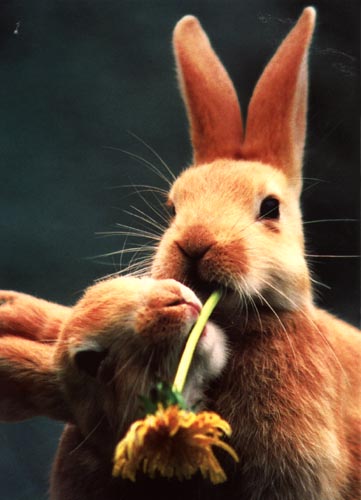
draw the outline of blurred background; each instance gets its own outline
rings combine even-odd
[[[130,186],[141,184],[167,188],[166,170],[155,154],[129,131],[154,149],[176,174],[192,160],[185,114],[177,88],[171,45],[171,31],[179,17],[190,13],[199,17],[235,84],[245,112],[253,88],[264,66],[308,2],[297,0],[197,0],[40,0],[36,2],[0,0],[0,152],[0,288],[17,290],[69,305],[76,301],[86,287],[100,277],[119,271],[135,255],[104,255],[145,242],[119,235],[106,237],[98,233],[120,231],[117,223],[150,229],[150,224],[141,220],[141,210],[165,225],[152,208],[163,211],[153,192]],[[315,278],[325,285],[317,287],[318,301],[322,306],[354,324],[359,324],[359,258],[344,256],[359,255],[359,130],[358,126],[359,2],[355,0],[314,1],[319,16],[310,61],[310,105],[303,202],[308,253],[316,255],[340,255],[309,259]],[[25,423],[0,426],[0,498],[6,500],[47,499],[48,475],[63,425],[40,418]],[[161,175],[152,171],[148,162],[160,169]]]

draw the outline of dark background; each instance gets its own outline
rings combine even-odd
[[[115,188],[120,185],[138,184],[167,185],[146,167],[115,148],[126,149],[162,167],[153,154],[126,131],[131,130],[153,147],[177,174],[191,159],[185,114],[177,89],[170,39],[173,26],[182,15],[190,13],[198,16],[235,83],[244,112],[255,84],[264,66],[307,3],[299,0],[218,0],[214,1],[136,0],[78,0],[0,1],[0,151],[0,288],[18,290],[66,304],[74,304],[83,289],[96,279],[120,269],[120,256],[98,257],[134,244],[131,238],[126,242],[123,236],[104,238],[95,233],[114,230],[117,222],[141,226],[141,221],[121,211],[134,204],[150,214],[151,210],[131,188]],[[305,221],[332,219],[357,219],[359,215],[359,169],[358,88],[359,2],[355,0],[326,0],[314,2],[319,14],[315,40],[311,51],[309,133],[306,156],[304,206]],[[0,498],[15,500],[45,499],[47,495],[47,477],[62,425],[43,419],[35,419],[25,424],[0,425]],[[354,324],[359,322],[359,270],[357,258],[313,258],[311,264],[316,278],[330,288],[318,287],[320,304]],[[359,255],[358,221],[332,221],[305,225],[309,254]],[[144,193],[153,206],[156,202],[151,193]]]

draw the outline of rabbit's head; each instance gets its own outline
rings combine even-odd
[[[195,163],[182,173],[170,189],[168,203],[173,213],[173,218],[159,245],[153,264],[152,275],[157,278],[172,277],[188,285],[203,297],[213,288],[221,287],[226,290],[228,299],[222,304],[257,303],[271,308],[292,310],[309,304],[311,300],[310,279],[304,255],[304,244],[299,200],[302,182],[302,163],[305,138],[307,98],[307,56],[314,25],[315,11],[310,7],[305,9],[296,25],[283,42],[265,69],[255,88],[247,113],[247,125],[244,131],[236,92],[225,70],[221,64],[196,18],[188,15],[180,21],[174,30],[174,47],[180,84],[190,123]]]
[[[139,395],[150,396],[150,392],[159,380],[172,383],[186,339],[201,310],[201,303],[191,290],[173,280],[156,280],[148,278],[123,277],[102,282],[90,288],[73,309],[72,313],[61,332],[55,357],[58,375],[75,421],[84,434],[91,432],[95,425],[103,419],[112,434],[118,439],[135,419],[143,417]],[[195,405],[201,398],[205,382],[219,373],[225,364],[226,351],[222,332],[216,326],[209,322],[199,344],[184,394],[189,405]]]
[[[103,281],[89,288],[73,308],[62,308],[35,298],[14,292],[4,293],[4,304],[0,306],[0,373],[2,396],[0,403],[0,420],[14,421],[41,415],[74,423],[84,437],[91,436],[100,448],[110,451],[132,422],[144,415],[139,395],[151,397],[152,389],[160,381],[172,384],[186,339],[201,310],[201,303],[191,290],[174,280],[156,280],[149,278],[122,277]],[[206,384],[210,379],[219,374],[226,361],[226,348],[223,332],[209,321],[198,345],[183,395],[190,407],[202,401]]]

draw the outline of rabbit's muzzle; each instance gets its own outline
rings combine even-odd
[[[203,298],[216,288],[226,288],[237,289],[240,276],[246,276],[248,270],[247,259],[244,246],[240,240],[235,241],[217,239],[211,232],[199,225],[193,225],[182,230],[179,235],[170,245],[166,254],[172,260],[172,277],[182,281],[196,291]]]
[[[195,263],[205,257],[208,251],[214,246],[216,242],[212,234],[205,228],[199,225],[195,225],[188,228],[182,233],[181,238],[177,239],[175,242],[180,251],[189,263]]]

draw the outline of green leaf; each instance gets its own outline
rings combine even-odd
[[[151,391],[149,397],[142,395],[138,396],[141,402],[146,415],[151,414],[155,414],[158,408],[158,405],[161,404],[165,408],[174,405],[178,405],[182,409],[187,409],[186,403],[182,395],[179,391],[172,389],[172,386],[164,382],[159,381]]]

